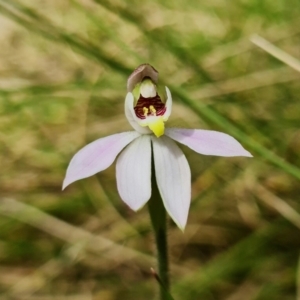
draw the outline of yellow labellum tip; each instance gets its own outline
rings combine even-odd
[[[156,119],[150,122],[149,122],[148,126],[153,133],[154,133],[156,137],[159,137],[163,135],[164,133],[164,128],[165,130],[164,123],[162,117],[157,117],[159,118],[154,118]]]

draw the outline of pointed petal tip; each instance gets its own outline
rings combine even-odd
[[[176,224],[183,234],[185,230],[186,224],[181,224],[181,225],[177,223]]]
[[[145,201],[146,197],[143,201],[139,202],[130,203],[127,201],[126,201],[121,197],[122,200],[132,211],[137,212],[141,210],[149,200],[151,195],[150,195],[148,199],[146,200]]]
[[[170,214],[170,216],[179,229],[184,233],[184,231],[186,227],[188,216],[188,211],[187,214],[183,214],[185,215],[175,217],[175,216]]]
[[[178,220],[178,218],[176,218],[168,212],[168,213],[173,221],[180,230],[183,234],[184,233],[186,226],[187,222],[187,218],[184,220]]]
[[[129,208],[135,212],[137,212],[143,208],[144,204],[140,205],[141,204],[137,205],[129,205],[126,203]]]
[[[243,150],[242,154],[241,152],[239,156],[249,157],[252,158],[253,156],[250,152],[243,148],[242,150]],[[237,154],[236,156],[238,156]]]
[[[65,189],[71,182],[68,182],[66,179],[66,177],[63,182],[62,189],[63,192]]]
[[[253,156],[250,152],[246,151],[246,155],[244,156],[252,158]]]

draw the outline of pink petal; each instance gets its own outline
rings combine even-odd
[[[112,164],[116,157],[125,146],[135,139],[141,135],[136,132],[124,132],[99,139],[87,145],[76,153],[69,164],[63,184],[63,189],[67,186],[75,181],[91,176],[107,168]]]
[[[143,135],[132,142],[121,154],[117,160],[116,169],[118,190],[122,199],[129,207],[135,211],[141,208],[149,199],[151,195],[151,139],[149,135]]]
[[[253,157],[247,150],[245,150],[239,142],[229,135],[221,132],[207,130],[185,129],[170,128],[165,131],[166,135],[179,142],[187,146],[193,150],[199,153],[206,155],[212,155],[228,157],[239,156]]]
[[[169,138],[165,136],[158,138],[152,136],[155,171],[157,184],[165,207],[168,213],[180,229],[184,230],[187,220],[191,197],[191,175],[189,166],[185,156],[176,144]]]

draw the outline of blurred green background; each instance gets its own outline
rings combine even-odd
[[[154,256],[155,248],[147,207],[134,214],[119,198],[116,187],[114,166],[93,177],[75,183],[62,192],[61,187],[67,165],[77,150],[87,143],[104,136],[131,129],[123,113],[127,76],[141,63],[150,62],[160,73],[160,81],[171,89],[175,104],[168,125],[189,128],[204,128],[226,132],[237,138],[255,158],[223,158],[198,155],[185,147],[181,147],[188,158],[192,171],[192,187],[193,197],[187,226],[184,235],[169,219],[169,240],[171,267],[172,293],[175,299],[244,300],[300,299],[300,269],[299,265],[300,243],[300,155],[300,74],[250,42],[251,35],[257,33],[287,53],[300,60],[300,0],[186,1],[74,0],[0,0],[0,299],[70,299],[75,300],[154,299],[157,293],[157,285],[150,272],[150,267],[156,267]]]

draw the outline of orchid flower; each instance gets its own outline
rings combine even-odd
[[[186,157],[174,141],[178,142],[201,154],[229,157],[238,156],[253,157],[250,153],[243,148],[239,142],[227,134],[215,131],[194,129],[165,128],[165,123],[171,114],[172,104],[172,97],[169,89],[165,87],[166,95],[165,99],[157,88],[158,72],[148,64],[142,64],[128,77],[127,88],[128,92],[125,101],[125,114],[129,122],[135,131],[123,132],[99,139],[87,145],[76,153],[69,164],[63,184],[63,189],[73,182],[93,175],[109,167],[119,154],[116,164],[116,175],[118,192],[122,200],[134,211],[141,209],[151,196],[151,161],[153,155],[155,173],[157,184],[165,209],[177,225],[183,230],[186,224],[191,198],[191,173]]]

